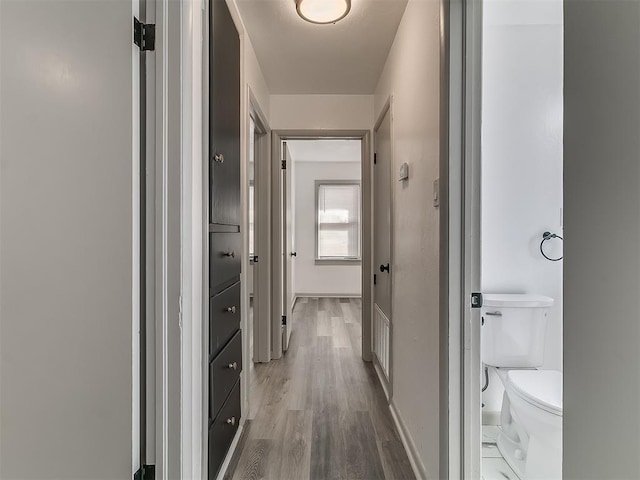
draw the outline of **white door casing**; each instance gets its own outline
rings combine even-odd
[[[282,260],[283,264],[282,273],[282,316],[286,319],[282,329],[283,331],[283,340],[282,347],[283,351],[287,351],[293,326],[292,310],[293,280],[293,270],[292,266],[293,256],[293,224],[292,201],[292,178],[293,162],[286,141],[282,143],[282,155],[284,168],[282,168],[282,189],[281,193],[282,203],[282,211],[281,209],[283,231],[282,238]]]
[[[393,195],[392,170],[392,143],[391,108],[389,102],[384,109],[374,133],[373,202],[373,266],[375,278],[373,293],[373,314],[374,352],[378,362],[389,382],[391,376],[391,367],[392,295],[392,278],[393,272],[392,257],[392,199]]]

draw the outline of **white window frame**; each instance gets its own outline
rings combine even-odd
[[[315,263],[324,265],[355,264],[361,264],[362,254],[362,189],[360,180],[316,180],[315,185]],[[338,186],[353,185],[358,187],[359,193],[358,231],[358,256],[354,257],[319,257],[319,196],[320,186],[333,185]]]

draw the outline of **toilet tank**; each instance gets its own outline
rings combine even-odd
[[[551,307],[555,301],[551,298],[539,295],[517,294],[485,294],[483,297],[481,337],[481,355],[483,363],[490,366],[519,368],[540,367],[543,363],[546,329]]]

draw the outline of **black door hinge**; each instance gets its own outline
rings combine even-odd
[[[286,160],[282,160],[281,163],[281,169],[284,170],[286,169],[286,162],[287,164]]]
[[[373,277],[373,284],[376,285],[377,283],[377,274],[374,274]]]
[[[287,317],[283,315],[282,318],[282,325],[285,326],[287,325]]]
[[[134,43],[139,47],[141,51],[151,51],[155,50],[155,24],[146,24],[141,22],[134,16]]]
[[[253,259],[254,263],[258,263],[258,257],[256,254]]]
[[[377,164],[377,153],[374,153],[374,164]]]
[[[134,480],[155,480],[155,465],[142,465],[138,471],[134,475]]]
[[[483,297],[481,293],[472,293],[471,296],[471,308],[478,309],[478,308],[482,308],[483,304]]]

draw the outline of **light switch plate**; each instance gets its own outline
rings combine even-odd
[[[438,178],[433,181],[433,206],[438,208],[440,204],[439,199],[439,178]]]
[[[408,163],[404,162],[400,167],[399,181],[406,180],[408,179],[409,175],[409,168]]]

